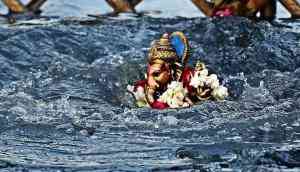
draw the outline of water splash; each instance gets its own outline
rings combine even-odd
[[[298,45],[300,36],[298,32],[294,32],[295,28],[276,27],[264,22],[256,24],[243,18],[213,19],[157,19],[146,17],[132,20],[106,20],[87,25],[79,24],[83,21],[61,21],[47,25],[24,27],[1,27],[0,37],[1,41],[0,46],[1,75],[0,80],[0,171],[36,170],[41,171],[69,170],[86,171],[111,169],[132,171],[145,170],[190,170],[194,169],[210,171],[219,170],[273,171],[285,168],[298,170],[299,139],[300,80],[299,76],[300,57]],[[152,40],[158,38],[165,31],[183,30],[190,39],[193,50],[191,64],[199,60],[208,64],[210,70],[220,74],[224,83],[231,89],[231,95],[228,100],[221,102],[205,101],[191,108],[160,111],[149,109],[136,109],[131,98],[125,90],[128,83],[143,77],[146,68],[145,63],[149,46]],[[286,146],[294,148],[283,150]]]

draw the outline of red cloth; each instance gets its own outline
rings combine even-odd
[[[147,80],[140,80],[136,82],[135,81],[134,88],[135,93],[136,92],[138,87],[143,87],[144,88],[147,83]]]
[[[151,104],[151,107],[154,109],[164,110],[163,109],[169,108],[168,104],[161,102],[157,100],[155,101]]]
[[[182,84],[183,82],[183,87],[186,88],[187,88],[188,92],[193,92],[193,87],[189,85],[191,80],[192,75],[193,77],[194,71],[192,68],[188,67],[186,67],[183,71],[181,78]]]

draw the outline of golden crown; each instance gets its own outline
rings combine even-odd
[[[178,61],[178,57],[175,50],[174,49],[171,45],[170,42],[169,38],[169,34],[164,34],[159,40],[154,42],[154,43],[151,47],[149,54],[149,62],[152,62],[156,60],[162,60],[168,62],[174,62]]]

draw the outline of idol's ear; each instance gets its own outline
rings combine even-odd
[[[190,47],[187,39],[185,35],[181,32],[175,32],[170,35],[170,41],[172,46],[175,50],[177,54],[177,55],[181,60],[182,65],[185,66],[189,59],[190,54]]]

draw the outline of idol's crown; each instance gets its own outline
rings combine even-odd
[[[175,50],[171,45],[169,37],[169,34],[164,34],[159,40],[155,41],[150,50],[149,57],[149,62],[152,62],[158,60],[162,60],[168,62],[176,62],[178,59],[178,57]]]

